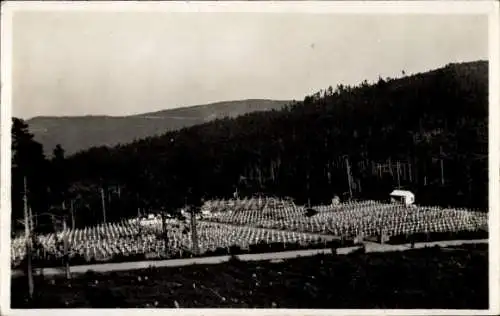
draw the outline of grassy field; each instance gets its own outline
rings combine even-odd
[[[402,252],[371,254],[357,253],[345,256],[321,255],[278,262],[242,262],[235,260],[225,264],[139,270],[98,274],[91,272],[68,281],[61,277],[36,279],[36,290],[38,294],[32,302],[27,302],[21,293],[26,293],[26,280],[22,278],[12,279],[12,308],[42,308],[85,307],[107,308],[118,307],[202,308],[223,307],[248,308],[429,308],[488,309],[488,262],[487,245],[468,245],[454,248],[431,248]]]

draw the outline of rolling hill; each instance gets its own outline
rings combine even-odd
[[[41,143],[47,156],[51,156],[52,151],[57,144],[61,144],[68,155],[96,146],[113,146],[119,144],[129,143],[137,139],[159,135],[169,131],[183,128],[225,117],[235,117],[252,112],[279,109],[291,101],[285,101],[257,99],[229,101],[166,110],[155,112],[120,117],[112,116],[86,116],[64,117],[37,117],[27,120],[30,132],[34,134],[35,140]]]

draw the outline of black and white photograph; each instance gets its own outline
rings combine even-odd
[[[498,314],[498,266],[497,223],[498,149],[491,132],[498,123],[498,74],[498,3],[489,0],[473,3],[441,2],[350,4],[345,2],[249,3],[217,2],[131,3],[80,1],[53,3],[14,1],[2,5],[2,126],[1,277],[2,315],[20,315],[32,311],[67,314],[77,309],[106,309],[102,313],[123,313],[116,309],[204,310],[203,316],[222,309],[275,313],[318,314],[340,310],[361,315],[384,311],[413,311],[492,314]]]

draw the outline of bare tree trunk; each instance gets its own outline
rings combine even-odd
[[[165,250],[167,250],[168,243],[168,239],[166,229],[166,218],[165,213],[162,209],[161,215],[162,227],[162,232],[163,238],[165,245]]]
[[[331,165],[329,159],[326,164],[327,177],[328,181],[328,185],[331,186],[332,183],[331,178]]]
[[[63,237],[64,249],[65,269],[66,278],[68,281],[71,277],[70,270],[69,256],[68,247],[68,238],[66,230],[67,230],[66,218],[64,218],[63,221],[63,231],[64,235]]]
[[[413,170],[412,169],[412,165],[410,161],[409,166],[409,174],[408,172],[409,176],[409,180],[411,184],[412,182],[412,174]]]
[[[29,214],[28,212],[29,222],[29,229],[31,233],[33,231],[35,226],[34,224],[34,220],[32,212],[32,208],[30,207],[28,207],[28,210]]]
[[[105,198],[104,189],[105,188],[101,187],[101,200],[102,204],[103,218],[104,223],[106,223],[106,203]]]
[[[309,167],[307,173],[306,177],[307,179],[306,178],[307,192],[308,208],[312,207],[311,206],[310,195],[310,176]]]
[[[74,202],[72,199],[70,202],[70,209],[72,225],[72,230],[75,230],[76,222],[75,224],[74,208]]]
[[[352,188],[351,177],[349,161],[348,157],[346,155],[345,159],[346,163],[347,174],[349,189],[350,198],[352,199]]]
[[[420,178],[419,178],[421,175],[419,168],[419,160],[418,156],[415,156],[414,159],[415,159],[414,162],[414,178],[417,185],[420,183],[421,183]]]
[[[108,187],[106,191],[106,195],[108,203],[108,207],[111,203],[112,199],[110,187]]]
[[[29,298],[31,299],[33,298],[34,290],[33,273],[32,269],[31,256],[31,243],[30,224],[30,220],[28,207],[27,192],[27,188],[26,177],[24,177],[24,202],[25,224],[25,232],[26,244],[27,266],[28,288]]]
[[[400,177],[400,163],[398,159],[397,164],[397,174],[398,188],[401,188]]]
[[[272,159],[270,163],[271,178],[273,183],[275,182],[275,171],[274,162]]]
[[[192,235],[193,253],[198,256],[199,252],[198,238],[197,231],[196,214],[194,207],[191,207],[191,231]]]
[[[259,161],[259,164],[257,168],[258,176],[259,185],[259,189],[262,193],[263,184],[262,186],[262,178],[261,165]]]
[[[443,162],[443,156],[442,145],[440,148],[440,162],[441,178],[441,184],[444,185],[444,172],[443,167],[444,169]]]

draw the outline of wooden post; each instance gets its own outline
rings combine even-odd
[[[26,246],[27,264],[27,270],[29,298],[32,299],[34,292],[34,287],[31,258],[31,242],[30,225],[30,221],[28,208],[27,191],[27,181],[25,176],[24,178],[24,194],[23,198],[24,202],[25,229]]]

